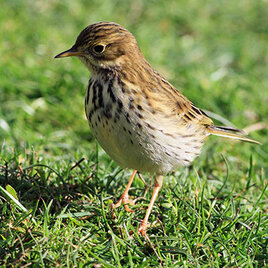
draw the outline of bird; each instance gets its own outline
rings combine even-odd
[[[133,34],[117,23],[104,21],[92,24],[83,29],[71,48],[55,56],[55,58],[62,58],[72,56],[78,57],[91,73],[85,96],[85,113],[93,135],[104,150],[120,167],[134,170],[124,192],[113,208],[118,208],[123,201],[126,211],[132,211],[127,204],[134,204],[127,194],[137,171],[141,173],[147,172],[154,177],[154,190],[144,218],[138,228],[138,234],[145,236],[149,222],[149,216],[163,183],[163,176],[175,170],[180,166],[189,166],[196,157],[200,155],[202,146],[210,134],[255,143],[259,143],[247,137],[239,129],[223,126],[216,126],[206,113],[196,106],[152,67],[144,56]]]

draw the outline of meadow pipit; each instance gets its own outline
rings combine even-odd
[[[130,168],[134,170],[126,189],[115,207],[119,206],[122,200],[126,209],[130,211],[126,203],[132,203],[128,198],[128,191],[137,170],[141,172],[148,172],[156,175],[154,191],[145,216],[138,230],[141,234],[145,235],[149,216],[154,202],[161,187],[164,175],[180,166],[187,166],[200,154],[201,148],[206,138],[210,134],[252,142],[256,142],[241,135],[239,130],[226,127],[217,127],[207,115],[184,96],[155,70],[151,66],[142,54],[134,36],[127,30],[118,24],[110,22],[99,22],[86,27],[79,35],[72,48],[57,55],[56,58],[76,56],[84,63],[91,73],[85,98],[85,112],[93,134],[104,150],[123,168]]]

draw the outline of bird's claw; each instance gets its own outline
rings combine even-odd
[[[144,237],[146,237],[147,223],[148,222],[143,221],[142,222],[139,227],[138,230],[138,234],[140,234]]]
[[[118,208],[121,204],[122,202],[124,206],[124,207],[127,212],[131,212],[132,214],[133,210],[130,208],[129,208],[128,204],[133,205],[135,205],[135,201],[132,200],[128,198],[128,195],[122,195],[118,202],[117,203],[112,205],[112,209],[114,209]]]

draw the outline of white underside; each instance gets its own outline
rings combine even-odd
[[[165,174],[175,169],[179,166],[185,166],[190,164],[196,156],[200,154],[202,144],[205,137],[204,135],[189,137],[184,137],[185,130],[179,129],[178,123],[171,118],[155,118],[150,115],[150,122],[145,121],[138,118],[133,111],[123,110],[118,121],[114,123],[113,118],[107,120],[104,116],[99,123],[98,116],[102,116],[100,109],[93,114],[89,123],[93,134],[101,146],[110,156],[117,163],[123,168],[129,168],[144,172],[161,174]],[[196,129],[192,126],[188,126],[187,130],[187,134],[195,133]],[[103,89],[103,100],[110,100],[109,96],[105,96],[107,93],[105,86]],[[118,94],[121,99],[126,107],[128,100],[124,100],[125,96]],[[125,114],[127,111],[130,116],[130,123],[126,121]],[[174,137],[165,134],[168,132],[177,133]],[[90,94],[89,102],[92,106],[92,94]],[[149,123],[154,129],[147,127],[146,123]],[[142,123],[142,128],[138,128],[138,123]]]

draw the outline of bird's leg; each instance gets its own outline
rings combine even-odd
[[[140,233],[144,236],[146,235],[146,231],[148,222],[148,219],[152,209],[153,205],[162,186],[163,180],[163,176],[159,175],[158,175],[155,180],[155,185],[153,193],[145,216],[142,222],[139,227],[138,232],[139,233]]]
[[[122,195],[118,201],[114,206],[113,204],[113,208],[116,208],[120,206],[122,201],[126,211],[129,212],[133,212],[133,210],[129,208],[129,206],[127,204],[135,205],[134,204],[133,200],[129,199],[128,196],[128,192],[135,176],[137,171],[138,170],[134,170],[130,178],[125,190]]]

